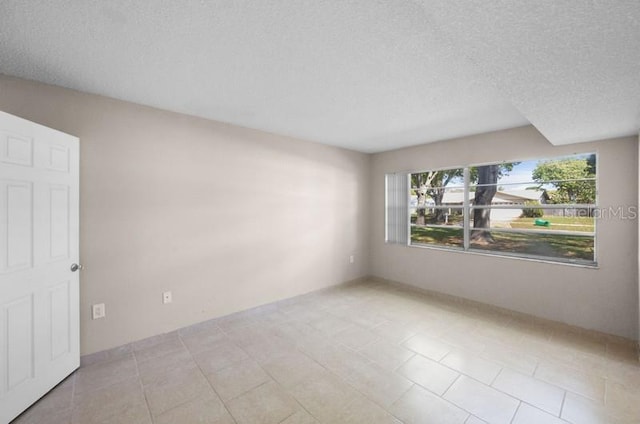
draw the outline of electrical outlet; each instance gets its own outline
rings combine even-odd
[[[349,258],[349,263],[351,264],[355,263],[355,257],[354,255],[350,255]]]
[[[92,305],[92,318],[93,320],[103,318],[106,316],[106,310],[104,302],[99,304],[96,304]]]
[[[172,295],[171,291],[168,291],[163,293],[163,304],[167,304],[172,302]]]

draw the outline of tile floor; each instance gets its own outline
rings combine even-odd
[[[629,344],[573,333],[566,327],[533,323],[528,320],[439,299],[383,283],[372,281],[318,292],[214,320],[83,358],[83,366],[16,420],[17,424],[168,423],[248,424],[273,423],[391,423],[602,424],[640,423],[640,367]]]

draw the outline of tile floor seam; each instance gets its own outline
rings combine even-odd
[[[458,373],[458,376],[453,380],[442,394],[435,394],[437,395],[443,399],[446,394],[456,382],[457,381],[461,378],[463,374],[462,373]],[[451,403],[453,403],[452,401]]]
[[[237,420],[231,413],[226,404],[222,399],[219,393],[215,389],[200,366],[197,362],[193,356],[192,352],[187,348],[180,334],[178,334],[180,340],[182,344],[185,348],[189,354],[189,355],[194,362],[196,366],[204,377],[208,384],[211,389],[218,398],[222,404],[225,410],[232,420],[237,424]]]
[[[410,361],[418,355],[417,353],[410,350],[411,353],[412,351],[412,355],[408,358],[401,364],[392,370],[393,373],[398,373],[398,370],[403,367]]]
[[[447,368],[457,373],[473,380],[485,386],[494,388],[491,385],[484,382],[460,370],[455,369],[450,366],[446,365],[448,364],[441,363],[441,361],[434,361],[436,362],[442,366]],[[427,359],[431,360],[432,359],[424,357]],[[501,371],[504,367],[501,367]],[[512,397],[514,396],[510,395],[508,395]],[[444,397],[444,392],[443,395]]]
[[[235,400],[252,391],[270,383],[278,383],[271,379],[267,380],[269,381],[265,381],[249,388],[243,392],[225,400],[221,398],[221,401],[226,404]]]
[[[509,420],[509,424],[513,424],[513,422],[519,411],[523,403],[523,401],[520,401],[513,414],[510,421]]]
[[[263,368],[263,370],[278,386],[282,388],[284,392],[294,400],[300,407],[303,410],[311,416],[318,421],[321,421],[316,417],[308,410],[304,406],[300,401],[285,388],[281,385],[269,371]],[[297,410],[288,417],[281,421],[281,423],[290,417],[296,414]],[[302,352],[298,352],[306,357],[311,360],[315,362],[313,359],[307,356]],[[317,364],[321,366],[321,364]],[[325,370],[328,371],[330,370]]]
[[[138,360],[134,352],[133,357],[136,368],[136,372],[138,376],[138,380],[140,385],[145,402],[147,413],[150,419],[152,424],[156,422],[155,418],[151,412],[151,408],[150,407],[149,402],[145,388],[140,376]]]
[[[401,396],[389,405],[389,409],[390,409],[401,399],[410,391],[417,385],[417,383],[411,382],[412,383],[410,387],[403,392]],[[418,385],[418,386],[422,388],[422,386]],[[432,393],[434,392],[429,392]]]
[[[563,418],[562,417],[564,410],[565,403],[567,395],[567,390],[564,390],[563,399],[561,405],[560,411],[558,417],[561,418]]]
[[[489,385],[491,387],[495,388],[494,385],[497,380],[502,373],[506,368],[507,367],[502,367],[500,370],[493,379]]]

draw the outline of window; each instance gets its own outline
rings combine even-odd
[[[499,163],[411,173],[408,201],[409,205],[409,244],[447,248],[585,264],[595,265],[596,154],[581,154],[551,159]]]

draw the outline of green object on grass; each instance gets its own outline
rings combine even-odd
[[[547,220],[542,219],[538,218],[539,219],[535,219],[534,224],[536,226],[543,226],[547,227],[550,226],[550,222]]]

